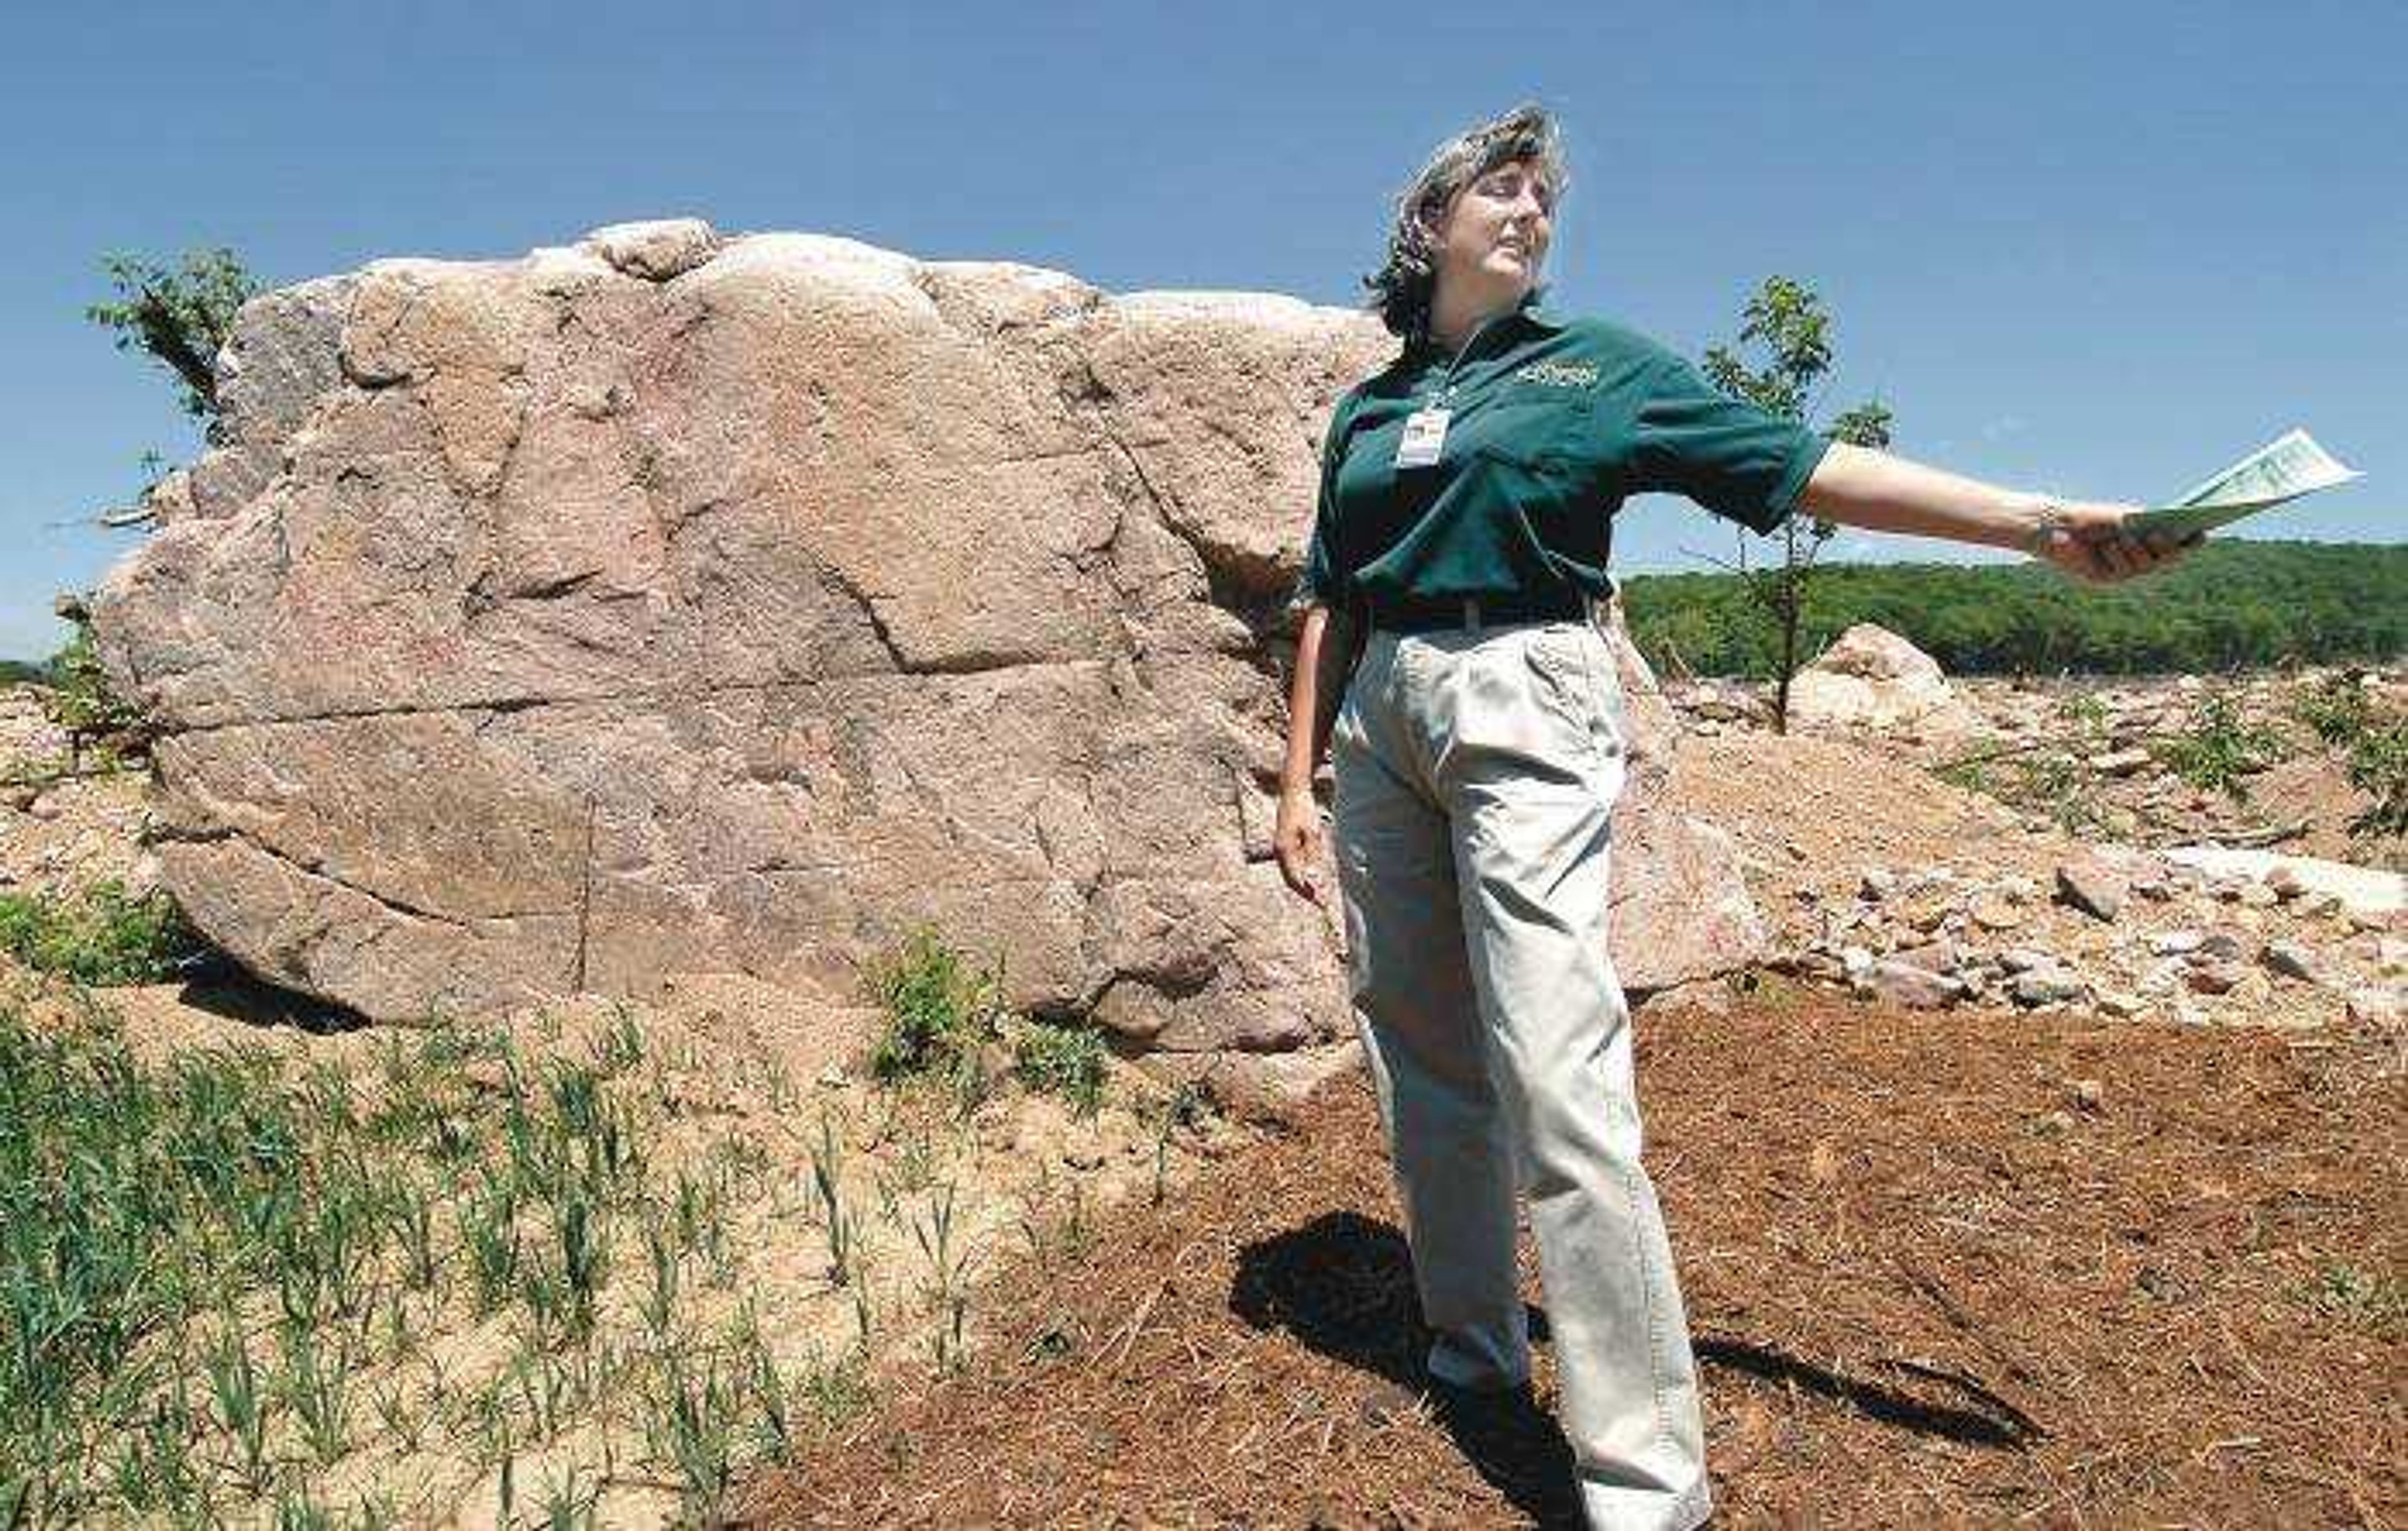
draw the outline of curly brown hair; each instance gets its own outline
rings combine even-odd
[[[1397,198],[1384,266],[1362,279],[1369,293],[1366,307],[1377,312],[1389,332],[1412,338],[1426,333],[1435,284],[1435,227],[1460,191],[1501,165],[1529,160],[1535,164],[1557,200],[1569,183],[1559,131],[1553,115],[1537,104],[1525,104],[1496,119],[1474,125],[1442,144]]]

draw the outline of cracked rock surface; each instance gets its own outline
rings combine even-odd
[[[728,238],[686,220],[624,225],[507,263],[390,261],[255,299],[221,360],[229,411],[218,446],[154,495],[163,527],[109,575],[93,613],[111,674],[156,720],[156,847],[163,879],[205,933],[265,976],[387,1020],[480,1010],[572,991],[649,994],[668,972],[717,969],[843,987],[860,958],[924,921],[967,950],[1000,956],[1014,1001],[1040,1014],[1093,1017],[1139,1049],[1277,1053],[1347,1035],[1338,936],[1328,916],[1284,893],[1268,846],[1289,655],[1280,610],[1300,560],[1327,408],[1394,344],[1368,317],[1264,294],[1102,293],[1065,275],[1006,264],[929,263],[838,238],[777,233]],[[1624,980],[1641,990],[1713,974],[1749,959],[1763,940],[1728,843],[1688,818],[1650,810],[1644,760],[1616,844]],[[1624,647],[1642,750],[1672,726],[1641,665]]]

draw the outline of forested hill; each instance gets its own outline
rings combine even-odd
[[[1810,656],[1849,623],[1869,621],[1905,636],[1954,674],[2197,672],[2300,662],[2390,661],[2408,652],[2408,545],[2333,544],[2213,540],[2164,573],[2113,587],[2082,586],[2043,565],[1832,565],[1813,576],[1802,649]],[[1769,619],[1751,606],[1737,576],[1727,574],[1633,576],[1622,581],[1631,632],[1655,665],[1700,674],[1766,676],[1771,671],[1776,638]]]

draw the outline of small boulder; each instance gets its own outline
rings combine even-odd
[[[1874,962],[1862,985],[1879,998],[1910,1009],[1942,1009],[1965,996],[1967,987],[1956,978],[1895,959]]]
[[[2056,894],[2059,901],[2104,923],[2113,923],[2120,913],[2128,892],[2121,881],[2092,867],[2073,865],[2059,865],[2056,869]]]
[[[2016,1004],[2028,1008],[2077,1001],[2086,994],[2087,987],[2077,976],[2061,969],[2036,968],[2018,974],[2010,992]]]
[[[1891,961],[1918,968],[1930,973],[1953,977],[1960,964],[1960,957],[1955,942],[1944,938],[1904,949],[1893,953]]]
[[[2295,942],[2279,940],[2267,943],[2260,954],[2260,960],[2267,968],[2282,976],[2304,981],[2315,981],[2316,970],[2312,955],[2304,946]]]
[[[1906,639],[1872,623],[1857,623],[1843,631],[1828,649],[1793,680],[1788,705],[1792,723],[1841,729],[1894,729],[1908,723],[1928,734],[1945,737],[1971,731],[1971,712],[1954,695],[1937,662]]]
[[[2129,777],[2149,765],[2151,757],[2147,749],[2138,747],[2113,751],[2091,756],[2087,762],[2090,768],[2101,775],[2115,778]]]
[[[1995,894],[1985,894],[1975,898],[1970,907],[1969,912],[1974,923],[1988,930],[2000,931],[2014,929],[2025,923],[2025,915],[2010,902]]]

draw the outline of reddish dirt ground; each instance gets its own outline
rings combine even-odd
[[[1642,1024],[1642,1078],[1653,1166],[1668,1209],[1706,1380],[1718,1526],[2391,1526],[2408,1523],[2408,1048],[2398,1036],[2327,1033],[2313,1038],[1978,1015],[1907,1015],[1820,1001]],[[1178,1197],[1107,1226],[1089,1257],[1008,1270],[983,1297],[984,1350],[962,1375],[890,1386],[877,1409],[749,1487],[740,1517],[760,1526],[1477,1526],[1575,1524],[1543,1338],[1535,1397],[1456,1404],[1424,1387],[1420,1329],[1385,1157],[1367,1085],[1350,1075]]]

